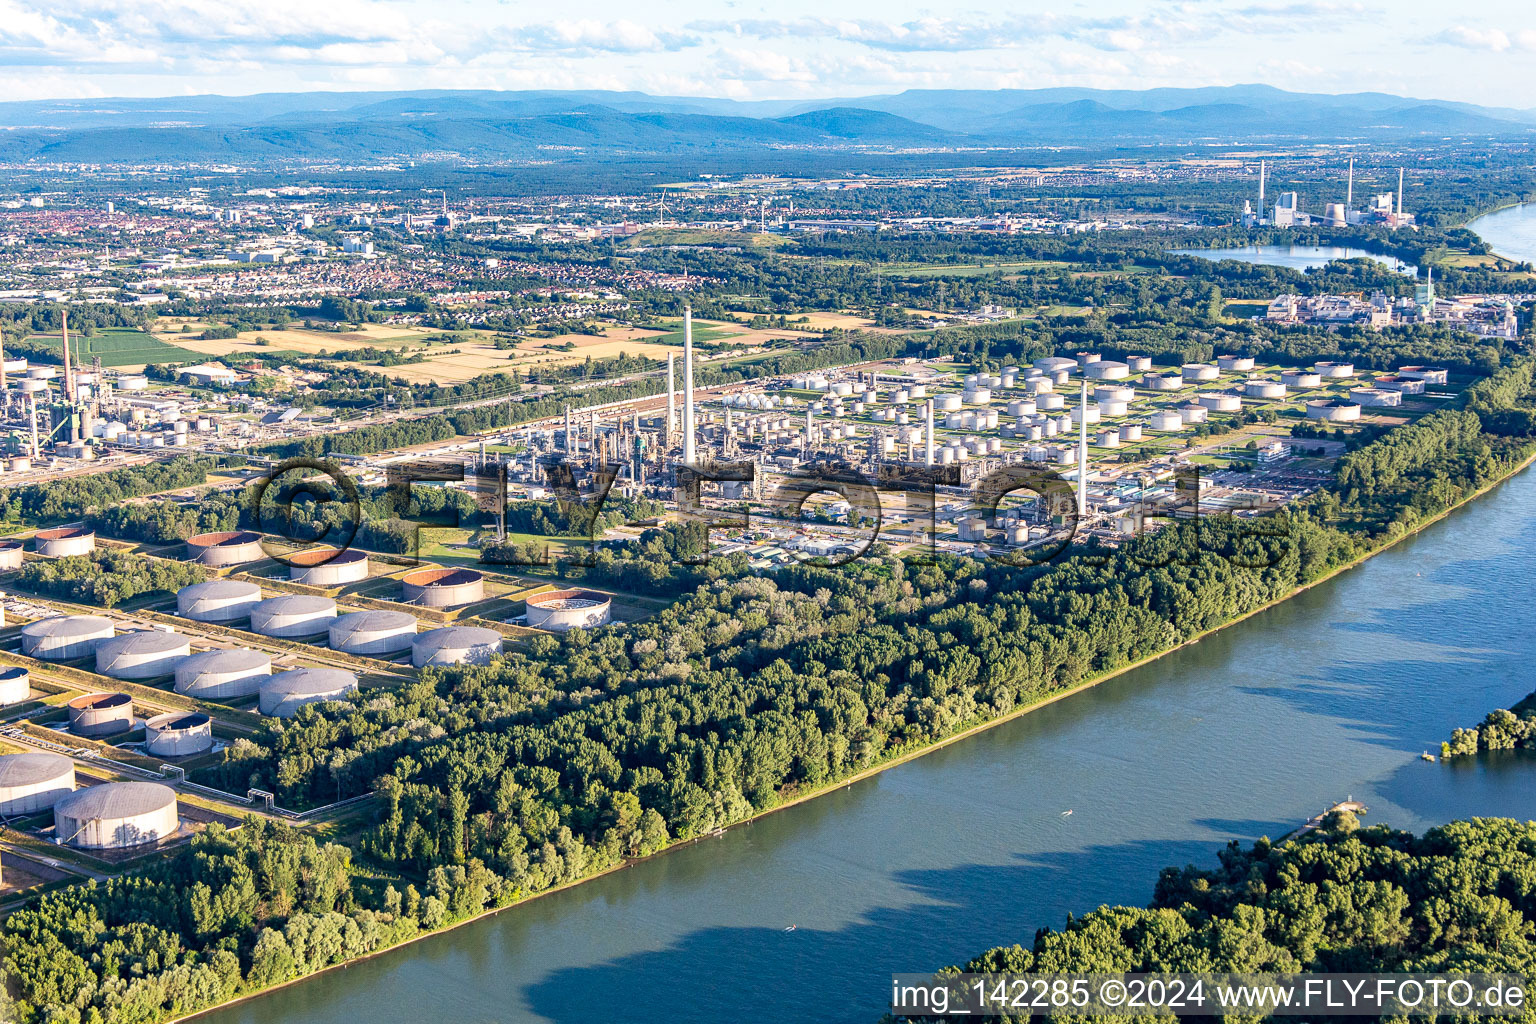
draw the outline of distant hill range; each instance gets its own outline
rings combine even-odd
[[[456,157],[478,160],[527,160],[582,156],[678,156],[771,149],[917,151],[1132,145],[1180,145],[1362,140],[1371,142],[1536,136],[1536,112],[1371,93],[1339,95],[1292,93],[1262,85],[1188,89],[911,90],[894,95],[817,101],[736,101],[597,91],[538,92],[442,91],[271,94],[142,99],[25,101],[0,104],[0,160],[129,163],[339,161]]]

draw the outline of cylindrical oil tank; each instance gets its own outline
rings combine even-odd
[[[24,546],[20,541],[12,540],[0,541],[0,570],[16,569],[22,566],[24,559]]]
[[[427,631],[416,638],[412,646],[412,663],[417,668],[455,664],[485,664],[502,651],[503,635],[489,628],[465,626],[449,626]]]
[[[251,608],[250,623],[252,631],[261,635],[278,638],[306,637],[325,632],[330,623],[336,616],[336,604],[330,598],[306,595],[282,595],[259,602]]]
[[[945,412],[959,410],[962,405],[962,396],[953,394],[943,394],[936,397],[934,401],[936,411]]]
[[[1127,442],[1141,440],[1143,436],[1143,427],[1140,423],[1123,424],[1119,431],[1120,441]]]
[[[127,391],[142,391],[148,389],[148,380],[146,376],[129,374],[118,377],[114,385],[118,390]]]
[[[1126,363],[1114,360],[1100,360],[1087,364],[1084,368],[1084,377],[1093,380],[1106,380],[1123,379],[1129,376],[1130,370]]]
[[[229,699],[253,695],[259,691],[260,685],[271,675],[271,658],[266,653],[245,648],[209,650],[192,655],[175,666],[175,689],[178,693],[202,699]]]
[[[338,616],[329,626],[329,645],[334,650],[360,655],[379,655],[396,653],[409,649],[416,635],[417,619],[407,612],[395,610],[366,610]]]
[[[1287,390],[1286,385],[1278,381],[1263,379],[1254,379],[1246,382],[1243,386],[1244,392],[1247,396],[1262,399],[1276,399],[1285,397]]]
[[[1321,400],[1307,403],[1305,413],[1308,419],[1332,422],[1357,421],[1361,415],[1361,406],[1354,402],[1341,399]]]
[[[1280,375],[1281,382],[1289,387],[1306,388],[1312,388],[1321,386],[1321,375],[1313,371],[1295,369],[1282,371]]]
[[[66,844],[91,849],[119,849],[165,840],[175,834],[180,826],[175,792],[167,786],[145,782],[117,782],[86,787],[58,800],[54,805],[55,837]]]
[[[10,460],[10,467],[11,471],[16,473],[27,472],[32,469],[32,461],[30,457],[15,457]]]
[[[1338,362],[1316,362],[1313,368],[1322,378],[1331,379],[1338,379],[1352,377],[1356,371],[1352,363]]]
[[[66,660],[83,657],[93,653],[96,643],[114,636],[114,628],[111,620],[97,616],[76,615],[72,616],[57,616],[35,621],[24,626],[21,631],[21,653],[36,658],[50,660]]]
[[[1227,412],[1241,410],[1241,400],[1239,396],[1233,394],[1217,392],[1199,394],[1195,400],[1199,406],[1207,410]]]
[[[545,593],[529,597],[526,601],[528,626],[558,631],[599,626],[609,622],[611,611],[611,597],[595,591],[572,589]]]
[[[1093,390],[1092,397],[1097,402],[1121,402],[1128,403],[1135,400],[1135,389],[1126,385],[1109,384],[1096,386]]]
[[[305,704],[341,699],[358,690],[358,679],[353,673],[341,669],[300,668],[279,673],[262,682],[259,692],[259,709],[262,714],[282,718],[292,717]]]
[[[159,715],[145,721],[146,738],[144,748],[148,754],[165,757],[179,757],[203,753],[211,750],[213,743],[212,723],[209,716],[203,713],[178,711]]]
[[[338,586],[367,579],[371,572],[367,553],[355,549],[339,550],[332,548],[319,548],[286,556],[290,580],[312,586],[325,587]]]
[[[1220,370],[1212,364],[1192,363],[1182,365],[1182,376],[1187,380],[1199,382],[1213,380],[1219,376]]]
[[[6,706],[24,702],[30,698],[30,673],[27,668],[16,666],[0,666],[0,706]]]
[[[7,816],[34,813],[52,807],[56,801],[72,792],[75,784],[74,762],[70,759],[56,754],[40,752],[25,752],[0,756],[0,815]]]
[[[95,535],[93,530],[82,526],[67,526],[40,531],[34,535],[35,550],[40,554],[51,557],[59,557],[91,553],[95,547]]]
[[[226,623],[248,618],[254,606],[262,601],[262,591],[256,583],[239,580],[219,579],[188,585],[177,592],[178,615],[195,621],[213,623]]]
[[[130,729],[133,721],[132,697],[124,693],[93,693],[74,698],[67,703],[67,710],[70,732],[75,735],[89,738],[116,734]]]
[[[1152,364],[1150,356],[1127,356],[1125,360],[1131,372],[1144,372],[1150,370]]]
[[[260,535],[249,531],[230,531],[200,534],[187,539],[187,557],[189,561],[211,567],[223,567],[256,561],[265,557]]]
[[[1182,373],[1178,371],[1168,371],[1160,374],[1150,374],[1144,378],[1143,382],[1146,387],[1152,390],[1165,391],[1172,391],[1181,389],[1184,385],[1184,379]]]
[[[478,571],[459,568],[435,568],[418,570],[407,574],[402,580],[403,601],[435,608],[455,607],[484,600],[484,575]]]
[[[1185,422],[1191,424],[1198,424],[1207,422],[1209,410],[1203,406],[1195,404],[1180,406],[1178,412]]]
[[[126,633],[97,643],[94,653],[97,672],[115,678],[127,680],[145,680],[170,675],[180,661],[190,654],[190,641],[182,634],[157,630],[141,630]]]
[[[1251,357],[1232,354],[1217,355],[1217,365],[1220,370],[1227,372],[1247,372],[1253,370],[1255,365],[1255,360]]]
[[[48,365],[30,367],[27,371],[27,378],[37,380],[48,380],[57,378],[58,374],[58,368]]]
[[[1182,430],[1185,424],[1183,417],[1177,411],[1167,410],[1160,410],[1152,414],[1149,418],[1149,425],[1152,430],[1165,432]]]
[[[1065,405],[1065,395],[1058,393],[1041,393],[1036,396],[1037,410],[1044,411],[1061,410]]]

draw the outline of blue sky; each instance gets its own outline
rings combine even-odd
[[[477,0],[0,0],[0,86],[6,99],[346,89],[461,88],[597,88],[740,98],[813,98],[895,92],[908,88],[1024,88],[1065,85],[1118,88],[1266,83],[1289,89],[1328,92],[1366,90],[1536,108],[1536,18],[1527,4],[1504,0],[1455,4],[1409,0],[1194,0],[946,7],[868,0],[768,3],[745,0],[648,4],[603,1],[562,4]]]

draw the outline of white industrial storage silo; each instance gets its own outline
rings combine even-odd
[[[1184,379],[1181,372],[1172,370],[1161,373],[1150,374],[1144,378],[1143,382],[1146,387],[1152,390],[1163,391],[1173,391],[1181,389],[1184,385]]]
[[[1084,376],[1091,380],[1110,380],[1123,379],[1129,376],[1130,370],[1126,363],[1113,360],[1099,360],[1084,367]]]
[[[1034,360],[1032,366],[1043,373],[1052,374],[1064,369],[1068,370],[1076,368],[1078,364],[1077,360],[1064,357],[1051,356]]]
[[[89,738],[111,735],[126,731],[133,726],[133,708],[131,696],[124,693],[95,693],[78,696],[66,704],[70,733]]]
[[[1220,371],[1216,366],[1210,364],[1196,363],[1190,363],[1182,365],[1181,372],[1185,380],[1200,382],[1218,379]]]
[[[116,782],[87,787],[60,799],[54,804],[55,838],[66,844],[89,849],[120,849],[164,840],[174,836],[180,826],[175,792],[167,786],[144,782]]]
[[[262,682],[259,691],[259,709],[262,714],[282,718],[292,717],[303,706],[307,704],[341,699],[358,690],[358,679],[353,673],[338,669],[302,668],[279,673]]]
[[[336,587],[366,579],[372,573],[367,553],[357,549],[318,548],[285,556],[291,581],[319,587]]]
[[[1340,379],[1354,376],[1355,370],[1352,363],[1327,361],[1315,363],[1313,368],[1323,379]]]
[[[1247,372],[1253,370],[1255,365],[1255,360],[1251,357],[1232,354],[1217,355],[1217,367],[1224,372]]]
[[[261,635],[278,638],[306,637],[325,632],[329,624],[336,616],[336,604],[330,598],[306,595],[282,595],[261,601],[251,608],[250,623],[252,631]]]
[[[1125,416],[1129,411],[1129,403],[1124,400],[1103,400],[1098,402],[1092,407],[1098,409],[1101,417],[1105,418]]]
[[[1237,411],[1241,409],[1241,400],[1239,396],[1232,394],[1220,392],[1209,392],[1196,395],[1196,403],[1205,410],[1225,412]]]
[[[72,792],[75,784],[75,772],[73,760],[56,754],[39,752],[24,752],[0,756],[0,816],[11,816],[35,813],[53,806],[56,801]]]
[[[1209,410],[1203,406],[1195,404],[1180,406],[1178,412],[1185,422],[1189,424],[1201,424],[1207,422]]]
[[[16,666],[0,666],[0,706],[8,706],[27,701],[30,697],[30,673],[27,668]]]
[[[271,657],[265,653],[244,648],[210,650],[191,655],[175,667],[175,692],[201,699],[230,699],[257,694],[261,684],[271,673]]]
[[[450,626],[431,630],[419,635],[412,645],[412,663],[416,668],[456,664],[485,664],[502,651],[503,638],[501,633],[488,628],[464,626]]]
[[[83,526],[67,526],[37,532],[34,536],[35,549],[39,554],[51,557],[61,557],[91,553],[95,547],[95,535],[93,530]]]
[[[24,561],[24,546],[20,541],[12,540],[0,541],[0,570],[16,569],[21,567]]]
[[[1093,390],[1092,397],[1097,402],[1122,402],[1129,403],[1135,399],[1135,388],[1125,385],[1109,384],[1096,386]]]
[[[190,641],[182,634],[157,630],[141,630],[126,633],[98,642],[94,650],[96,672],[115,678],[129,680],[146,680],[171,674],[178,663],[190,654]]]
[[[1358,420],[1361,415],[1361,406],[1357,403],[1342,399],[1325,400],[1309,401],[1306,406],[1305,415],[1309,419],[1331,422],[1345,422]]]
[[[115,635],[112,620],[97,616],[74,615],[52,617],[35,621],[24,626],[21,631],[21,649],[23,654],[44,660],[67,660],[84,657],[92,653],[97,642]]]
[[[409,649],[416,635],[417,623],[415,616],[400,610],[366,610],[338,616],[329,626],[329,645],[334,650],[360,655],[386,655]]]
[[[227,531],[199,534],[186,540],[188,560],[208,567],[222,567],[257,561],[266,557],[259,534],[248,531]]]
[[[1151,357],[1136,355],[1126,357],[1125,361],[1132,372],[1144,372],[1151,369]]]
[[[1244,393],[1250,397],[1262,399],[1277,399],[1285,397],[1287,390],[1286,384],[1277,381],[1264,379],[1252,379],[1245,382],[1243,386]]]
[[[1370,407],[1395,407],[1401,405],[1402,393],[1394,390],[1367,387],[1353,388],[1350,392],[1350,399],[1363,406]]]
[[[1128,442],[1141,440],[1143,436],[1143,427],[1140,423],[1123,424],[1119,429],[1120,439],[1123,442]]]
[[[1159,410],[1149,417],[1149,428],[1156,431],[1170,432],[1182,430],[1185,425],[1185,420],[1177,411],[1167,410]]]
[[[254,606],[263,599],[260,586],[252,582],[238,580],[218,579],[183,587],[177,594],[178,615],[195,621],[213,623],[226,623],[248,618]]]
[[[176,711],[155,716],[145,722],[145,751],[152,755],[163,757],[180,757],[204,753],[212,749],[213,737],[211,720],[208,715],[195,712]]]
[[[455,607],[482,601],[484,597],[484,574],[474,570],[461,568],[431,568],[413,571],[402,577],[402,595],[405,602],[435,608]]]
[[[1044,411],[1060,410],[1065,406],[1065,395],[1058,393],[1039,393],[1036,397],[1037,410]]]
[[[1314,371],[1293,369],[1281,371],[1280,376],[1281,382],[1289,387],[1306,388],[1320,387],[1322,379],[1320,374]]]

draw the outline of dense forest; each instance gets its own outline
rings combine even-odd
[[[1449,741],[1441,743],[1442,758],[1465,757],[1492,750],[1504,750],[1536,747],[1536,693],[1532,693],[1509,709],[1500,709],[1490,712],[1482,722],[1473,727],[1456,729]]]
[[[204,484],[215,463],[209,459],[178,457],[165,462],[158,462],[10,488],[0,493],[0,520],[42,523],[81,519],[89,510],[107,507],[131,498]]]
[[[1536,961],[1536,823],[1494,818],[1452,822],[1419,836],[1382,826],[1361,829],[1351,813],[1341,811],[1319,831],[1279,844],[1263,838],[1245,850],[1235,841],[1221,853],[1217,868],[1167,868],[1161,874],[1149,907],[1105,906],[1071,918],[1061,929],[1041,928],[1031,943],[991,949],[962,966],[964,973],[1104,973],[1479,972],[1530,975]],[[1530,1020],[1528,1009],[1509,1019]]]
[[[152,558],[127,552],[102,549],[87,554],[26,561],[18,571],[14,582],[25,590],[64,601],[110,608],[144,594],[173,594],[182,587],[206,580],[207,574],[201,566],[191,563]]]

